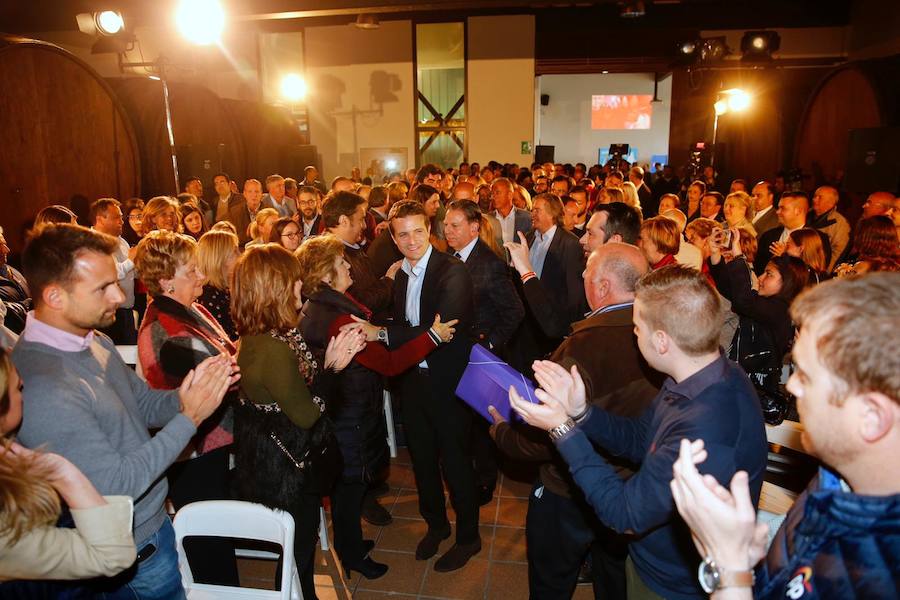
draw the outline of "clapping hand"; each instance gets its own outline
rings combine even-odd
[[[670,485],[678,511],[691,529],[695,545],[702,557],[710,556],[719,566],[732,570],[749,570],[765,555],[768,528],[765,523],[756,524],[756,514],[751,501],[747,473],[739,470],[731,480],[730,491],[721,486],[712,474],[701,475],[696,466],[708,457],[702,440],[696,440],[692,443],[683,438],[680,448],[679,457],[673,465],[673,478]]]
[[[524,234],[521,231],[517,233],[520,243],[510,241],[505,243],[504,246],[509,252],[513,266],[520,275],[533,271],[529,256],[529,248]]]
[[[771,243],[769,248],[770,254],[774,257],[780,256],[784,254],[786,250],[786,242],[775,241]]]
[[[575,417],[583,414],[587,407],[587,400],[585,386],[577,367],[573,365],[569,371],[555,362],[543,360],[538,360],[533,363],[535,378],[540,386],[535,395],[544,402],[546,397],[551,397],[565,410],[569,417]]]
[[[364,349],[367,343],[365,333],[357,329],[342,329],[338,335],[330,339],[325,352],[325,362],[324,367],[339,371],[345,368],[355,356],[359,352]]]
[[[217,409],[229,388],[241,378],[234,357],[224,353],[206,359],[186,375],[179,389],[179,395],[181,403],[181,411],[198,426]]]

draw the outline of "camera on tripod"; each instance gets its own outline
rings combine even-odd
[[[713,146],[707,142],[701,141],[693,143],[690,149],[690,154],[688,166],[688,170],[691,180],[698,179],[702,173],[704,168],[711,164],[711,158]]]
[[[630,148],[630,144],[623,144],[611,144],[609,148],[609,158],[606,164],[610,164],[615,168],[617,168],[624,157],[628,155]]]

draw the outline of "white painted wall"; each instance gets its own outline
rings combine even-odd
[[[491,160],[529,165],[533,159],[533,152],[521,154],[521,141],[534,142],[535,133],[534,108],[534,17],[528,14],[490,17],[473,17],[468,19],[468,160],[484,163]]]
[[[539,127],[538,144],[555,146],[555,162],[583,162],[590,165],[598,161],[598,149],[614,143],[627,143],[637,148],[639,162],[649,162],[652,154],[667,154],[668,149],[671,102],[671,76],[659,82],[658,96],[663,102],[653,104],[651,128],[646,130],[591,130],[591,95],[638,94],[653,94],[653,73],[612,74],[543,75],[539,77],[537,88],[538,103],[540,94],[548,94],[550,98],[549,106],[539,106]]]
[[[403,149],[409,166],[414,165],[415,157],[414,136],[414,84],[412,64],[412,26],[410,21],[385,21],[377,30],[365,31],[349,26],[310,27],[305,30],[305,55],[311,140],[319,152],[326,181],[338,175],[348,175],[354,166],[367,167],[359,164],[360,149],[375,148],[396,149]],[[396,87],[390,91],[395,99],[380,104],[371,98],[372,77],[390,77]]]

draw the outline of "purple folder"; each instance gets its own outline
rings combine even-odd
[[[510,408],[508,392],[510,386],[514,387],[521,397],[532,402],[537,403],[534,393],[534,387],[529,379],[514,369],[477,343],[471,350],[469,363],[456,389],[456,394],[492,424],[493,419],[488,412],[488,406],[493,406],[507,420],[518,419],[518,415]]]

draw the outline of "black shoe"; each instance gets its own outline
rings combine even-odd
[[[482,485],[479,489],[479,506],[484,506],[492,501],[495,488],[494,486],[486,486]]]
[[[364,555],[367,555],[374,549],[375,545],[375,541],[373,540],[363,540],[364,551]]]
[[[362,510],[362,517],[371,524],[377,526],[384,526],[392,523],[393,519],[389,512],[382,506],[378,502],[374,496],[367,496],[364,500]]]
[[[356,571],[369,580],[377,579],[385,575],[389,569],[388,565],[374,561],[371,557],[366,557],[355,564],[343,564],[346,578],[350,579],[352,571]]]
[[[593,584],[593,579],[590,565],[586,560],[580,568],[579,573],[577,580],[577,585],[582,585]]]
[[[445,532],[433,532],[430,529],[418,544],[415,553],[416,560],[426,560],[431,558],[437,553],[441,541],[448,538],[451,534],[449,527]]]
[[[368,490],[366,494],[378,498],[383,497],[389,493],[390,489],[389,485],[385,480],[380,483],[375,485]]]
[[[440,558],[435,562],[434,569],[438,572],[450,572],[461,568],[474,556],[481,550],[481,541],[479,538],[476,542],[463,545],[459,544],[455,544]]]

